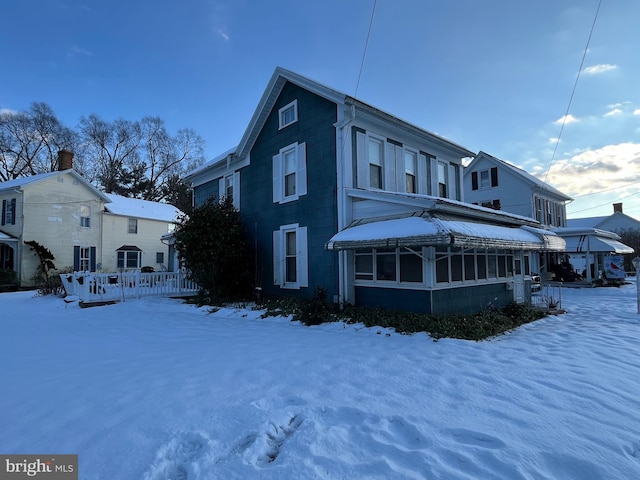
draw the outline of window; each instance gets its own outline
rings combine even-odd
[[[482,170],[484,171],[480,171],[480,187],[481,189],[490,187],[490,183],[489,170]]]
[[[279,109],[279,129],[282,129],[298,121],[297,100],[290,103]]]
[[[129,218],[128,221],[128,233],[131,234],[137,234],[138,232],[138,220],[135,218]]]
[[[542,211],[542,199],[538,197],[535,197],[535,219],[540,222],[542,223],[543,222]]]
[[[398,278],[400,283],[423,283],[423,261],[420,249],[418,252],[410,249],[399,249],[378,248],[374,249],[364,249],[356,250],[355,255],[355,280],[366,281],[375,283],[382,282],[393,282],[398,283]]]
[[[12,198],[11,200],[2,200],[2,210],[1,225],[14,225],[16,220],[16,199]]]
[[[404,157],[405,155],[405,191],[408,193],[417,193],[417,184],[416,180],[417,176],[417,153],[410,151],[405,150]]]
[[[89,247],[74,246],[74,266],[73,264],[74,271],[89,271],[93,272],[96,271],[96,247],[93,246]]]
[[[90,256],[90,252],[89,248],[80,248],[80,261],[79,265],[80,267],[80,271],[88,271],[89,269]]]
[[[140,267],[141,263],[142,251],[136,247],[130,247],[126,250],[117,250],[117,268],[122,269],[135,269]]]
[[[273,203],[284,203],[296,200],[307,193],[307,176],[306,143],[295,143],[281,149],[279,153],[273,157]]]
[[[374,138],[369,138],[368,160],[369,166],[369,187],[377,189],[383,189],[383,142]]]
[[[278,285],[283,288],[297,289],[308,286],[307,233],[307,227],[301,227],[297,224],[293,224],[284,226],[273,232],[273,265],[274,285]]]
[[[80,226],[83,227],[88,228],[92,225],[90,223],[91,217],[91,209],[89,205],[80,205]]]
[[[164,252],[156,252],[156,263],[159,264],[163,264],[164,262]]]
[[[240,171],[236,171],[232,173],[224,176],[219,179],[218,196],[221,202],[227,198],[231,199],[234,207],[238,210],[240,210]]]
[[[233,183],[233,175],[229,175],[225,177],[225,186],[224,195],[226,199],[229,199],[233,201],[234,184]]]
[[[447,165],[438,161],[438,195],[443,198],[447,198]]]
[[[436,283],[465,282],[474,282],[478,280],[495,280],[513,277],[515,268],[516,273],[520,274],[522,270],[522,262],[514,260],[514,254],[503,250],[495,250],[463,249],[443,247],[436,247]],[[525,257],[525,270],[528,269],[528,257]]]

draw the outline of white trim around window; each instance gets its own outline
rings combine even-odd
[[[298,116],[297,99],[288,104],[278,110],[279,130],[284,128],[298,121]]]
[[[303,287],[308,287],[308,250],[307,227],[300,227],[298,223],[281,226],[279,230],[273,231],[273,272],[274,284],[286,289],[299,289]]]
[[[273,157],[273,202],[281,204],[297,200],[302,196],[307,194],[307,168],[306,143],[298,143],[296,142],[280,149],[279,153]]]
[[[232,173],[224,176],[219,179],[219,192],[218,197],[221,202],[230,195],[233,205],[239,212],[240,208],[240,171],[236,171]]]

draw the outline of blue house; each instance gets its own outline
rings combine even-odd
[[[335,302],[437,313],[471,312],[516,301],[527,301],[531,252],[563,250],[565,242],[533,219],[464,203],[462,160],[475,154],[455,143],[395,117],[361,101],[282,68],[276,69],[239,144],[191,173],[184,179],[192,185],[194,202],[198,206],[211,197],[234,199],[255,246],[256,282],[266,296],[283,295],[312,296],[318,286]]]

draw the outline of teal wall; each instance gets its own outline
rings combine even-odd
[[[217,198],[219,195],[219,183],[218,179],[215,180],[196,187],[194,187],[193,196],[195,205],[199,206],[205,203],[208,198]]]
[[[258,282],[265,295],[294,295],[311,296],[317,287],[325,288],[329,301],[338,293],[338,254],[324,249],[324,245],[337,231],[337,185],[335,131],[333,125],[337,120],[337,108],[336,104],[287,82],[284,87],[250,153],[251,165],[241,170],[241,214],[250,233],[257,257]],[[283,225],[296,223],[307,228],[308,238],[309,287],[298,290],[283,289],[273,284],[272,233]],[[280,149],[295,142],[306,142],[307,170],[307,194],[292,202],[281,204],[273,202],[272,171],[273,156],[279,153]],[[297,99],[299,121],[281,130],[278,129],[278,109]]]
[[[377,306],[389,309],[438,314],[458,314],[475,313],[487,309],[489,300],[494,307],[500,308],[506,306],[513,301],[513,292],[506,289],[505,284],[487,284],[480,285],[457,287],[449,289],[427,290],[414,290],[355,286],[355,306]]]

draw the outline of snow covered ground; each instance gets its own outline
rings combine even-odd
[[[309,327],[281,318],[259,319],[260,311],[224,309],[210,315],[207,310],[166,299],[131,300],[115,305],[85,309],[53,297],[35,297],[29,292],[0,294],[0,453],[78,453],[80,479],[377,479],[640,479],[640,316],[636,312],[636,284],[619,288],[563,289],[563,304],[568,314],[549,317],[488,341],[432,340],[425,334],[401,335],[386,330],[338,323]]]

